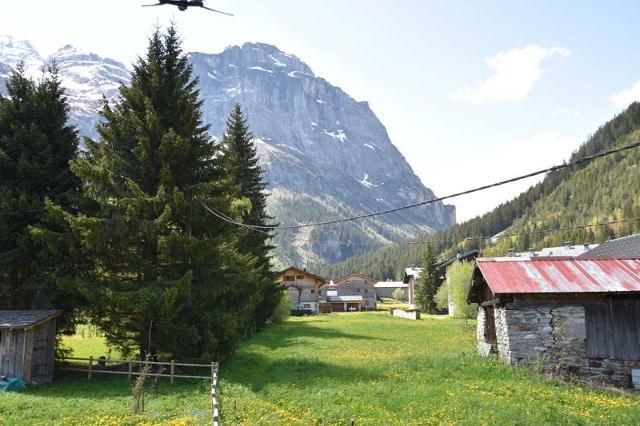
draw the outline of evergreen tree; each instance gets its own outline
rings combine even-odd
[[[254,307],[256,274],[255,259],[238,251],[238,230],[205,210],[204,204],[231,217],[248,208],[248,201],[237,197],[232,182],[225,181],[219,153],[202,122],[197,84],[174,27],[170,27],[164,34],[157,30],[150,39],[146,55],[138,59],[133,71],[130,87],[120,87],[120,98],[112,107],[105,102],[102,112],[104,123],[98,126],[99,143],[87,139],[88,154],[72,162],[72,169],[82,181],[85,194],[98,204],[96,209],[75,215],[62,211],[59,206],[50,206],[51,212],[63,218],[73,231],[71,238],[84,257],[84,265],[71,280],[87,302],[87,311],[91,318],[106,334],[108,342],[126,352],[139,348],[141,355],[163,353],[184,359],[225,356],[233,351],[249,326]]]
[[[246,197],[250,203],[250,208],[240,217],[243,223],[258,225],[266,225],[270,218],[266,212],[266,195],[264,191],[266,186],[262,179],[262,170],[259,164],[254,143],[254,137],[250,131],[240,105],[236,104],[227,121],[227,129],[223,142],[223,160],[225,168],[230,176],[230,180],[238,192],[239,196]],[[258,296],[255,300],[256,304],[254,318],[257,327],[261,328],[271,316],[280,301],[283,291],[275,276],[270,270],[270,264],[271,260],[270,251],[273,247],[269,244],[271,234],[245,229],[238,231],[244,233],[239,240],[239,248],[242,253],[248,253],[256,257],[256,266],[259,270]]]
[[[45,197],[53,200],[68,209],[73,209],[79,195],[79,181],[70,170],[69,162],[76,154],[78,143],[76,130],[67,124],[69,110],[55,65],[51,66],[39,81],[33,81],[25,76],[24,68],[21,64],[8,80],[8,98],[0,98],[0,308],[23,309],[38,307],[59,307],[65,309],[66,319],[72,312],[69,298],[59,293],[50,283],[48,271],[60,260],[56,252],[46,257],[41,256],[41,247],[31,233],[31,228],[42,226],[48,221],[45,212]]]
[[[436,303],[434,299],[441,281],[439,272],[436,269],[436,255],[431,244],[429,242],[426,246],[422,259],[421,266],[422,270],[421,270],[415,291],[417,304],[423,311],[431,314],[436,313]]]

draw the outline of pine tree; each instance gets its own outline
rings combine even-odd
[[[416,300],[418,305],[424,312],[431,313],[436,313],[436,303],[434,299],[441,281],[439,272],[436,269],[436,255],[431,244],[429,242],[426,246],[422,259],[421,266],[422,270],[421,270],[415,291],[416,291]]]
[[[204,204],[232,217],[247,208],[248,202],[238,198],[231,182],[225,181],[218,148],[208,135],[208,126],[202,124],[197,83],[173,25],[164,34],[158,29],[150,39],[146,55],[138,59],[133,71],[130,87],[120,87],[120,99],[112,106],[105,102],[102,112],[104,123],[98,126],[99,142],[87,140],[88,154],[72,162],[72,169],[82,181],[85,194],[98,204],[96,209],[75,216],[55,206],[50,207],[51,213],[63,217],[73,231],[72,238],[85,259],[84,267],[71,279],[87,302],[87,311],[91,318],[106,334],[108,342],[126,352],[140,349],[140,355],[164,353],[185,359],[224,356],[232,352],[249,326],[254,305],[253,286],[257,279],[254,258],[238,252],[238,230],[205,210]]]
[[[65,313],[70,315],[72,310],[68,298],[51,285],[48,272],[59,259],[56,252],[45,257],[41,256],[41,247],[31,232],[31,228],[43,226],[47,221],[44,207],[46,198],[53,200],[67,209],[73,209],[78,200],[79,181],[70,170],[69,161],[75,157],[78,145],[76,130],[67,124],[69,107],[54,63],[38,82],[27,78],[22,64],[10,77],[7,85],[9,98],[0,98],[0,308],[22,309],[36,307],[56,307],[65,308]]]
[[[262,178],[262,170],[259,164],[254,141],[254,136],[250,131],[240,105],[236,104],[227,121],[227,129],[223,142],[223,163],[239,195],[248,199],[251,207],[240,217],[243,223],[258,225],[266,225],[270,218],[266,211],[266,203],[265,184]],[[272,314],[280,301],[283,290],[270,270],[271,257],[270,252],[273,248],[270,244],[271,234],[246,229],[241,231],[244,235],[239,239],[239,248],[242,253],[248,253],[256,258],[256,265],[260,279],[258,286],[258,296],[255,300],[256,304],[254,318],[257,327],[261,328]]]

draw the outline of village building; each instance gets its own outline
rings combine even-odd
[[[478,303],[477,332],[478,351],[482,355],[497,354],[499,358],[510,364],[539,362],[574,374],[623,386],[631,386],[632,371],[640,368],[640,259],[618,259],[542,258],[528,259],[506,258],[479,258],[476,263],[468,299],[469,303]]]
[[[41,384],[51,382],[54,376],[54,368],[56,337],[56,319],[63,312],[59,310],[0,310],[0,376],[5,376],[11,378],[18,378],[29,384]]]
[[[293,308],[303,310],[315,314],[320,313],[320,291],[327,283],[326,279],[306,271],[306,269],[301,269],[291,266],[280,273],[281,279],[291,301]]]
[[[330,307],[329,312],[349,312],[367,310],[375,310],[377,306],[377,298],[375,288],[376,279],[359,273],[352,273],[338,278],[325,287],[321,295],[324,299],[326,304]]]
[[[626,258],[624,257],[640,258],[640,234],[636,234],[629,236],[607,241],[596,248],[578,256],[581,258],[596,258],[607,257]]]
[[[408,289],[409,285],[401,281],[381,281],[374,284],[374,288],[378,299],[383,298],[396,298],[394,297],[396,290],[400,289],[402,293],[401,301],[408,301]]]
[[[585,256],[600,245],[596,244],[584,244],[574,245],[568,242],[562,246],[552,247],[547,247],[537,251],[533,250],[513,253],[511,257],[529,258],[544,257],[578,257]]]

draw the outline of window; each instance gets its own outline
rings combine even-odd
[[[356,292],[360,292],[360,288],[356,288]]]
[[[365,289],[364,292],[367,293],[368,293],[368,289]]]
[[[315,290],[311,289],[310,292],[312,294],[316,293],[315,292]]]
[[[296,278],[298,280],[303,280],[304,278],[304,276],[302,275],[297,275]]]
[[[292,282],[295,281],[295,277],[293,276],[284,276],[284,281],[288,282]]]
[[[309,304],[304,304],[305,309],[306,308],[310,308],[312,306]]]

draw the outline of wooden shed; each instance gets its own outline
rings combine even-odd
[[[56,325],[56,319],[63,312],[59,310],[0,310],[0,376],[17,377],[29,384],[38,384],[47,383],[53,380],[54,372]]]

